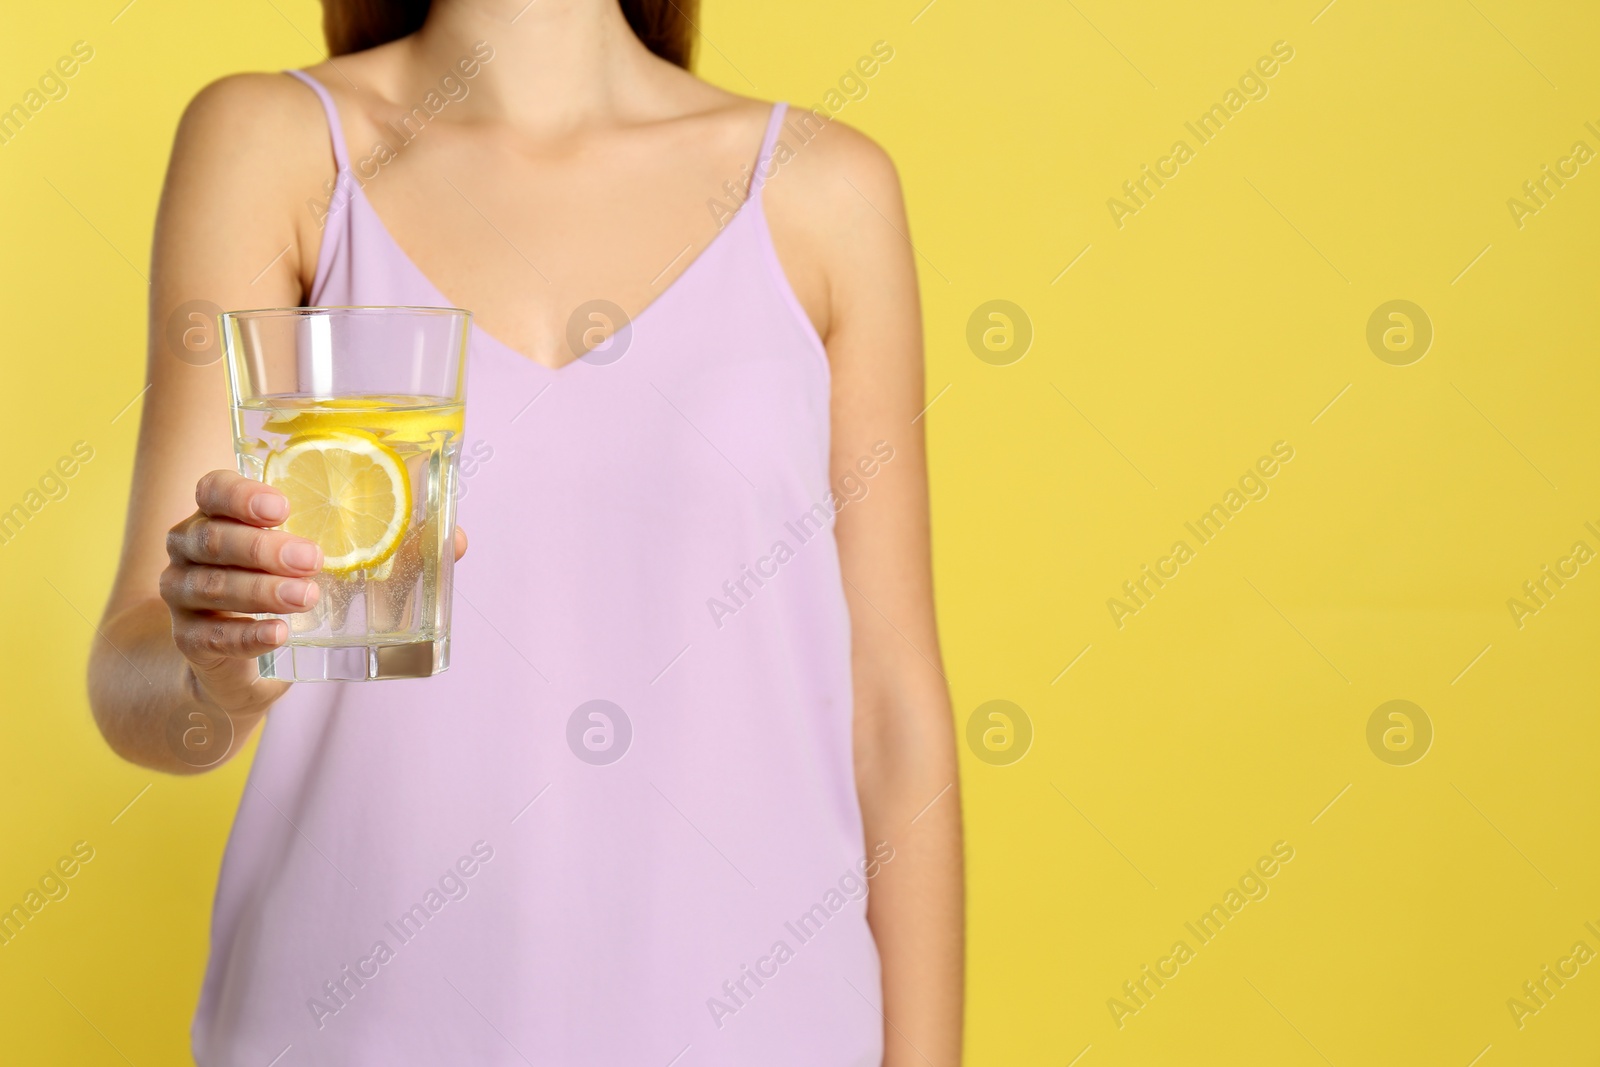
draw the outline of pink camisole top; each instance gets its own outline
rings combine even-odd
[[[419,680],[299,684],[269,712],[227,847],[214,906],[210,955],[191,1039],[201,1067],[623,1067],[869,1067],[883,1056],[879,958],[865,918],[867,880],[893,853],[864,841],[853,767],[850,630],[829,504],[830,374],[825,351],[776,258],[761,195],[786,127],[784,105],[774,107],[746,202],[691,265],[611,341],[624,354],[547,369],[474,327],[471,339],[459,518],[472,547],[457,568],[450,669]],[[334,102],[316,80],[294,71],[324,103],[339,173],[309,303],[316,305],[450,305],[392,238],[354,178]]]

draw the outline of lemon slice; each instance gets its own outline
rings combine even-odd
[[[263,479],[288,497],[291,513],[281,528],[319,544],[325,555],[324,571],[339,574],[371,569],[389,559],[398,549],[406,531],[411,505],[409,477],[399,455],[372,435],[344,430],[291,437],[283,449],[268,456]]]
[[[463,411],[461,405],[429,403],[430,398],[397,396],[389,397],[362,396],[317,399],[307,407],[287,406],[273,409],[262,428],[269,432],[293,436],[347,430],[365,431],[386,440],[426,443],[434,433],[443,432],[458,436],[462,433]]]

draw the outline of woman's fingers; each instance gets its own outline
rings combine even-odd
[[[171,531],[168,537],[169,558],[176,564],[188,562],[220,566],[247,567],[257,570],[292,576],[314,574],[322,567],[323,555],[316,543],[279,530],[267,530],[230,518],[211,518],[198,514]]]
[[[284,645],[290,633],[284,620],[250,618],[251,614],[293,614],[316,606],[320,592],[312,577],[323,567],[323,554],[315,543],[273,528],[288,518],[288,501],[278,490],[230,471],[215,470],[200,478],[194,493],[199,510],[168,532],[169,565],[160,576],[160,593],[171,612],[173,642],[189,663],[192,678],[207,699],[225,709],[259,707],[261,681],[254,658]]]
[[[455,559],[459,560],[463,557],[467,550],[468,544],[467,534],[458,526],[455,531],[454,542],[454,547]]]
[[[231,675],[240,673],[242,667],[229,661],[246,661],[244,666],[254,668],[247,660],[279,647],[288,638],[288,628],[280,619],[261,620],[217,615],[201,612],[173,610],[173,639],[178,648],[200,675],[217,674],[217,681],[235,682]]]
[[[287,614],[304,611],[315,605],[320,595],[316,583],[307,579],[245,570],[239,568],[176,564],[166,568],[161,577],[161,595],[171,608],[190,611]]]
[[[280,491],[234,472],[220,469],[211,471],[201,478],[196,487],[196,503],[203,516],[229,518],[258,527],[276,526],[288,517],[289,507],[287,499]]]

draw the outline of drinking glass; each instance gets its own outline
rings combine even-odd
[[[315,577],[321,597],[310,611],[281,616],[290,629],[288,642],[259,658],[263,677],[305,681],[354,681],[431,676],[448,668],[455,515],[470,313],[453,307],[292,307],[226,312],[221,317],[237,466],[243,475],[272,484],[290,498],[291,514],[281,528],[315,541],[324,549],[324,569]]]

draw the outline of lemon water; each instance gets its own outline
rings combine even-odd
[[[427,396],[374,395],[337,397],[275,396],[248,399],[234,409],[236,455],[241,474],[272,484],[290,499],[290,515],[281,528],[319,543],[325,556],[324,570],[315,577],[321,597],[309,611],[282,616],[291,633],[287,645],[260,658],[263,676],[351,680],[432,675],[447,667],[456,484],[463,415],[462,404]]]

